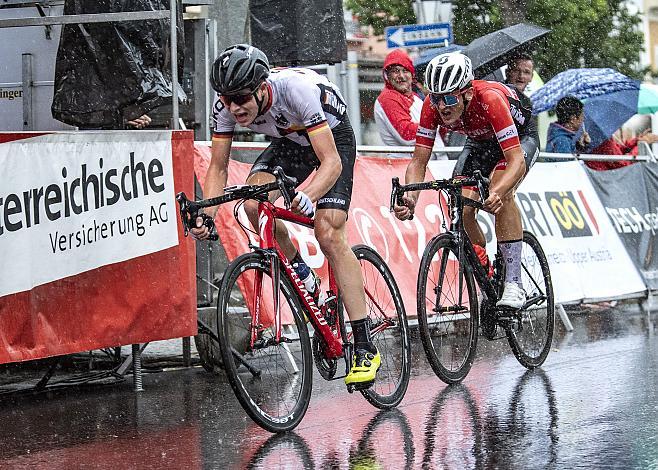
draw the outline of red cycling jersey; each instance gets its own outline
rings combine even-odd
[[[472,85],[473,95],[464,112],[461,119],[452,125],[448,126],[444,124],[437,108],[430,102],[429,95],[424,100],[415,144],[422,147],[432,148],[439,127],[446,131],[455,131],[466,135],[473,140],[480,141],[490,140],[496,138],[503,151],[519,146],[519,131],[523,131],[529,123],[531,116],[531,111],[523,106],[515,90],[501,83],[481,80],[473,80]]]

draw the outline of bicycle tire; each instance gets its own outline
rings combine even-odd
[[[281,312],[291,312],[293,320],[290,331],[282,333],[292,342],[269,345],[265,342],[273,336],[272,328],[262,329],[259,338],[265,343],[262,347],[252,348],[250,344],[250,327],[252,318],[246,307],[251,304],[243,298],[237,282],[254,282],[256,270],[263,274],[261,301],[268,302],[267,288],[272,286],[269,261],[260,253],[248,253],[237,258],[228,266],[221,283],[217,312],[217,324],[224,369],[237,398],[246,413],[260,426],[268,431],[277,433],[291,430],[298,425],[308,408],[312,386],[312,358],[308,329],[302,314],[302,307],[290,282],[283,274],[280,278]],[[234,356],[237,351],[242,360],[259,371],[258,376],[248,371]],[[269,380],[277,382],[270,392],[262,392]],[[300,370],[295,374],[293,363]]]
[[[373,385],[369,388],[361,391],[366,400],[374,406],[380,409],[389,409],[398,405],[405,395],[410,377],[410,356],[411,350],[406,313],[401,295],[392,273],[381,256],[371,247],[364,245],[357,245],[352,248],[361,267],[366,295],[367,315],[371,326],[374,330],[372,334],[372,340],[380,353],[382,361]],[[395,309],[395,325],[378,332],[377,327],[382,325],[385,311],[391,313]]]
[[[521,312],[521,325],[513,324],[506,329],[507,338],[514,355],[523,366],[529,369],[541,366],[546,359],[551,347],[554,330],[555,311],[554,306],[554,296],[549,266],[541,245],[535,236],[524,230],[521,255],[522,261],[522,285],[529,299],[534,295],[545,295],[546,301]]]
[[[459,271],[458,266],[457,242],[452,234],[446,233],[433,237],[427,245],[422,257],[419,269],[417,285],[417,308],[420,337],[429,363],[435,374],[447,384],[459,383],[464,379],[470,370],[475,357],[478,335],[478,305],[476,288],[472,272],[465,266],[461,271],[463,279],[462,284],[462,297],[457,296]],[[440,307],[451,309],[453,313],[436,311]],[[431,293],[428,293],[428,284],[432,284]],[[463,332],[462,339],[457,338]]]

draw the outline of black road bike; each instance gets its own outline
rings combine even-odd
[[[518,310],[495,306],[504,288],[505,262],[499,252],[494,259],[494,272],[492,278],[480,263],[463,225],[464,205],[482,209],[484,200],[488,197],[488,179],[476,171],[473,177],[458,177],[404,185],[400,185],[398,178],[392,178],[391,211],[394,204],[403,205],[402,197],[406,192],[426,190],[441,191],[446,197],[450,218],[448,227],[444,216],[442,233],[432,238],[426,247],[420,263],[417,285],[417,311],[420,335],[429,363],[438,377],[448,384],[460,382],[466,377],[474,361],[479,331],[488,341],[506,337],[517,360],[529,370],[543,364],[550,350],[554,328],[554,297],[549,266],[541,245],[533,234],[524,230],[522,241],[522,286],[528,296],[525,304]],[[462,195],[463,187],[477,187],[481,201],[476,201]]]

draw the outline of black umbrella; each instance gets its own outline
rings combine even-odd
[[[482,78],[506,64],[509,59],[522,52],[528,52],[535,41],[552,31],[532,24],[519,23],[515,25],[493,32],[473,40],[462,52],[471,59],[474,69],[474,74],[476,79]]]

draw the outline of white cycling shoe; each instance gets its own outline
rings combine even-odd
[[[505,285],[503,294],[495,306],[500,307],[505,307],[515,309],[519,309],[523,306],[526,301],[526,294],[524,290],[517,284],[513,282],[506,282]]]

